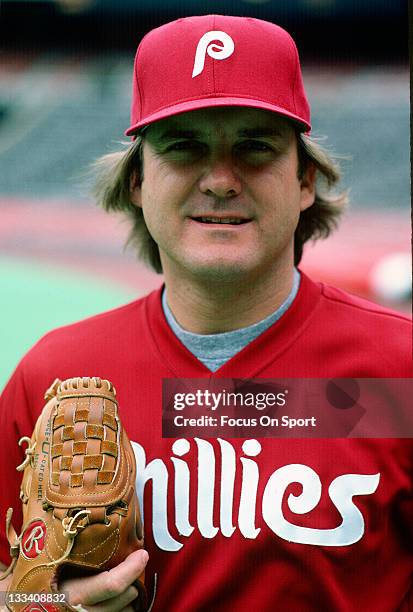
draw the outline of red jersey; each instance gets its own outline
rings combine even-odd
[[[180,343],[163,317],[160,290],[130,304],[49,333],[32,348],[19,365],[2,396],[0,408],[1,441],[0,456],[4,472],[13,475],[24,454],[17,444],[18,437],[29,434],[42,407],[44,391],[56,377],[97,376],[111,380],[118,391],[121,419],[133,443],[138,467],[138,489],[143,503],[146,547],[150,556],[145,579],[150,593],[155,572],[159,578],[154,610],[175,612],[271,610],[346,612],[364,610],[387,612],[407,609],[413,570],[413,441],[406,439],[202,439],[168,439],[162,438],[161,417],[162,378],[401,377],[411,377],[411,325],[408,318],[303,277],[296,300],[282,318],[213,374]],[[20,476],[9,476],[1,497],[0,517],[10,505],[15,508],[14,526],[18,529]],[[10,563],[2,519],[1,562]]]

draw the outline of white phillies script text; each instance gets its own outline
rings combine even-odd
[[[360,540],[364,533],[365,525],[363,516],[352,500],[353,496],[374,494],[378,486],[381,474],[342,474],[333,479],[328,488],[330,500],[343,519],[337,527],[330,529],[317,529],[296,525],[286,520],[282,511],[283,496],[288,486],[293,483],[300,483],[303,492],[298,496],[290,494],[287,501],[289,509],[296,514],[308,513],[316,507],[321,498],[322,484],[317,473],[310,466],[292,463],[276,469],[267,480],[261,502],[261,510],[263,519],[269,528],[279,537],[291,542],[324,546],[348,546]],[[238,529],[245,538],[257,539],[261,529],[256,527],[257,494],[260,475],[258,463],[251,457],[257,457],[263,448],[256,439],[246,440],[241,447],[246,457],[240,457],[238,466],[235,450],[231,443],[222,439],[218,439],[221,455],[221,473],[219,491],[215,492],[215,451],[211,442],[196,438],[191,442],[196,445],[198,455],[197,470],[197,529],[204,538],[214,538],[219,531],[228,539]],[[186,439],[178,439],[172,445],[171,464],[169,468],[163,460],[157,458],[147,463],[145,450],[139,443],[132,442],[137,464],[137,491],[142,510],[143,493],[146,482],[152,479],[153,535],[157,546],[166,551],[178,551],[184,545],[172,536],[168,527],[167,500],[169,478],[174,477],[175,515],[175,525],[179,534],[188,538],[196,528],[189,521],[189,494],[191,483],[191,474],[187,463],[182,459],[190,450],[192,444]],[[232,524],[235,480],[237,469],[241,470],[241,492],[239,504],[237,526]],[[220,497],[220,510],[219,527],[213,523],[214,497],[217,493]]]

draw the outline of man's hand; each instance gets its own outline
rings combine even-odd
[[[68,602],[73,606],[81,605],[80,609],[84,608],[89,612],[133,612],[132,603],[138,595],[138,590],[133,584],[143,572],[148,560],[148,554],[144,549],[132,553],[121,563],[113,569],[91,576],[87,576],[65,579],[59,584],[59,591],[65,593]]]

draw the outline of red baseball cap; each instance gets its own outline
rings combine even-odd
[[[275,112],[296,122],[301,131],[310,131],[310,111],[303,84],[300,63],[296,46],[290,35],[282,28],[272,23],[254,18],[217,15],[206,15],[178,19],[151,31],[142,39],[135,57],[130,127],[126,130],[125,135],[134,135],[141,127],[170,116],[207,107],[238,106],[257,108]]]

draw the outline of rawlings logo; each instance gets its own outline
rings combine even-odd
[[[59,612],[59,608],[54,605],[55,604],[47,603],[43,603],[45,604],[39,603],[30,603],[29,605],[24,608],[23,608],[22,612]],[[44,593],[43,590],[42,593]]]
[[[46,527],[45,523],[42,520],[38,519],[31,522],[27,528],[23,531],[21,542],[21,549],[23,556],[27,559],[33,559],[41,553],[45,545]]]
[[[246,440],[241,447],[245,456],[237,461],[235,449],[228,441],[219,439],[221,472],[219,486],[215,486],[216,459],[214,447],[209,441],[194,438],[197,449],[197,472],[195,476],[197,491],[196,527],[203,538],[213,538],[220,532],[225,537],[231,537],[237,529],[245,538],[256,539],[262,529],[256,526],[257,511],[261,510],[262,519],[274,534],[289,542],[322,546],[348,546],[362,539],[365,529],[364,517],[353,501],[353,496],[374,494],[378,486],[381,474],[342,474],[333,479],[328,488],[329,499],[341,517],[341,522],[334,528],[313,528],[296,525],[285,518],[282,508],[284,496],[289,485],[296,483],[301,485],[302,491],[299,495],[291,494],[286,499],[290,512],[301,515],[310,512],[316,508],[321,498],[322,484],[318,475],[313,469],[303,464],[289,464],[276,469],[270,476],[265,484],[262,499],[258,499],[260,472],[258,463],[252,459],[261,453],[262,446],[256,439]],[[191,483],[190,466],[181,458],[190,451],[191,445],[187,439],[180,439],[173,442],[171,460],[173,467],[169,468],[159,457],[147,463],[145,451],[140,444],[133,442],[137,465],[137,492],[141,509],[145,484],[148,480],[152,480],[153,537],[158,547],[167,551],[178,551],[184,545],[171,535],[168,524],[168,482],[173,470],[175,503],[175,526],[179,534],[188,538],[196,528],[190,522],[189,504]],[[238,507],[234,513],[235,482],[237,477],[242,479]],[[219,498],[219,526],[214,523],[214,507],[217,494]],[[237,524],[233,524],[233,516],[237,516]]]
[[[224,60],[231,56],[235,47],[233,39],[226,33],[222,31],[207,31],[201,38],[198,43],[196,51],[192,77],[193,78],[202,73],[204,66],[206,53],[212,58],[218,60]]]

